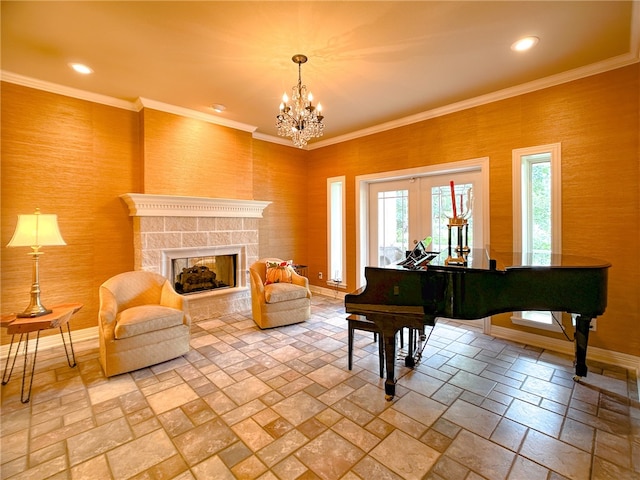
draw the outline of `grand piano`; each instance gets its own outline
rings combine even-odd
[[[587,375],[586,354],[591,320],[604,312],[607,304],[607,283],[609,263],[592,258],[554,254],[543,256],[523,255],[519,253],[497,253],[486,250],[472,250],[466,255],[464,264],[450,264],[450,252],[433,253],[417,248],[402,262],[385,267],[365,267],[366,285],[345,297],[346,313],[361,315],[374,322],[380,331],[384,347],[386,372],[385,387],[386,398],[390,400],[395,394],[395,377],[396,333],[403,327],[423,331],[425,325],[435,326],[437,317],[465,320],[479,319],[498,313],[529,310],[566,312],[577,314],[575,336],[575,381]],[[406,366],[413,368],[415,360],[411,350],[405,359]]]

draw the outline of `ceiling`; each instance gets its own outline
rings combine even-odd
[[[297,66],[290,58],[295,54],[304,53],[310,60],[302,66],[302,80],[323,105],[326,132],[318,146],[403,121],[481,97],[563,81],[639,61],[640,2],[636,1],[499,1],[287,2],[199,1],[15,2],[1,1],[1,64],[3,79],[33,85],[61,86],[108,97],[133,105],[139,99],[210,115],[222,124],[242,123],[258,137],[276,136],[275,119],[282,94],[297,82]],[[535,35],[541,40],[533,50],[517,53],[509,48],[513,42],[524,35]],[[66,65],[74,60],[92,66],[94,73],[85,77],[74,72]],[[218,115],[210,108],[213,103],[225,104],[226,110]]]

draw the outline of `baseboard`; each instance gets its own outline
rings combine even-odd
[[[98,326],[77,330],[72,330],[72,342],[77,343],[90,340],[98,340]],[[38,344],[38,349],[39,351],[56,347],[63,345],[60,334],[52,334],[40,338]],[[0,346],[0,359],[5,360],[9,351],[10,344]],[[31,353],[35,350],[35,335],[31,334],[29,339],[28,352]],[[69,340],[68,339],[67,333],[65,329],[65,341]],[[23,343],[20,347],[20,353],[23,353]]]
[[[530,333],[504,327],[492,325],[489,321],[490,331],[484,333],[500,338],[518,343],[530,345],[573,356],[575,353],[575,346],[573,342]],[[587,350],[587,358],[600,362],[625,368],[634,371],[638,379],[640,392],[640,357],[595,347],[589,346]],[[314,293],[326,296],[332,296],[343,299],[347,293],[333,288],[327,288],[314,285],[310,285],[310,290]]]
[[[569,355],[575,355],[575,347],[573,342],[544,336],[503,327],[492,325],[489,334],[496,337],[524,344],[546,349]],[[640,357],[591,346],[587,347],[587,359],[621,367],[634,371],[636,373],[636,377],[640,377]]]
[[[544,336],[498,326],[491,325],[489,334],[496,337],[522,344],[530,345],[569,355],[574,355],[575,351],[574,343],[564,340]],[[587,350],[587,359],[626,368],[635,372],[638,379],[640,393],[640,357],[590,346]],[[72,339],[74,343],[98,339],[98,326],[72,331]],[[40,338],[38,346],[39,350],[62,346],[62,340],[60,335],[56,334]],[[328,296],[335,295],[343,299],[346,293],[327,288],[311,286],[311,292]],[[0,346],[0,358],[6,359],[9,349],[9,344]],[[33,352],[35,345],[34,336],[29,343],[29,352]]]
[[[322,287],[314,285],[310,285],[309,288],[311,292],[320,295],[331,297],[344,299],[348,292],[341,289]]]

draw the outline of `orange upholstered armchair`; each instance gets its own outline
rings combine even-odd
[[[252,314],[255,322],[261,329],[287,325],[302,322],[310,318],[311,312],[311,294],[307,278],[299,275],[289,266],[279,258],[262,258],[250,266],[250,275],[252,302]]]
[[[187,353],[190,348],[190,317],[184,310],[183,298],[175,292],[168,280],[159,274],[143,271],[131,271],[116,275],[103,283],[99,290],[100,307],[99,318],[100,362],[107,377],[139,369],[169,360]]]

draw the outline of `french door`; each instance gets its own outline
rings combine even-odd
[[[457,213],[467,215],[469,224],[468,243],[470,248],[482,248],[483,230],[482,232],[483,194],[482,176],[479,170],[442,174],[433,174],[405,179],[372,183],[369,188],[369,216],[368,221],[369,253],[368,264],[374,266],[384,266],[404,258],[406,251],[411,250],[421,240],[428,242],[427,251],[442,251],[448,247],[448,219],[452,214],[452,197],[456,200]],[[452,195],[451,182],[453,182],[454,191]]]

